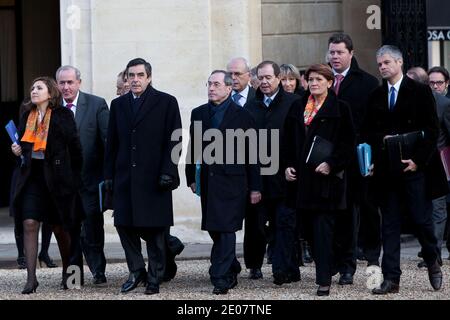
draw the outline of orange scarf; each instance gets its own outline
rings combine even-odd
[[[48,107],[40,123],[38,117],[38,111],[36,108],[31,110],[28,116],[25,131],[21,141],[26,142],[33,143],[33,152],[45,152],[47,141],[48,134],[51,115],[51,109]]]
[[[308,99],[307,105],[306,105],[304,113],[304,121],[305,125],[309,126],[316,115],[322,106],[326,98],[326,96],[318,102],[317,106],[315,106],[316,99],[311,94]]]

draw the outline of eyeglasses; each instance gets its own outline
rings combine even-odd
[[[432,86],[436,86],[434,85],[441,86],[446,82],[444,81],[429,81],[429,85]]]
[[[248,71],[246,72],[242,72],[244,73],[238,72],[229,72],[230,75],[233,76],[239,77],[243,75],[248,73]]]

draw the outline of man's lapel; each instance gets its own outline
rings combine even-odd
[[[84,120],[85,116],[87,112],[87,103],[85,94],[83,92],[79,91],[79,95],[78,100],[76,107],[75,119],[78,131],[79,133],[80,131],[81,125]]]

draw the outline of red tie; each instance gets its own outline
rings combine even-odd
[[[340,86],[342,82],[342,81],[344,78],[344,76],[340,74],[336,74],[335,79],[336,77],[335,83],[334,90],[336,94],[337,95],[338,95]]]
[[[70,109],[72,109],[74,106],[75,105],[71,103],[67,103],[66,107]]]

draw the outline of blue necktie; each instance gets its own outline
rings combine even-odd
[[[272,100],[272,99],[270,97],[265,100],[265,104],[268,108],[270,104],[271,104]]]
[[[238,93],[237,93],[233,95],[232,98],[235,103],[240,106],[241,106],[240,101],[239,103],[241,96],[242,98],[242,95]]]
[[[392,112],[395,106],[395,91],[396,91],[394,87],[391,87],[390,91],[389,108],[390,112],[391,110]]]

